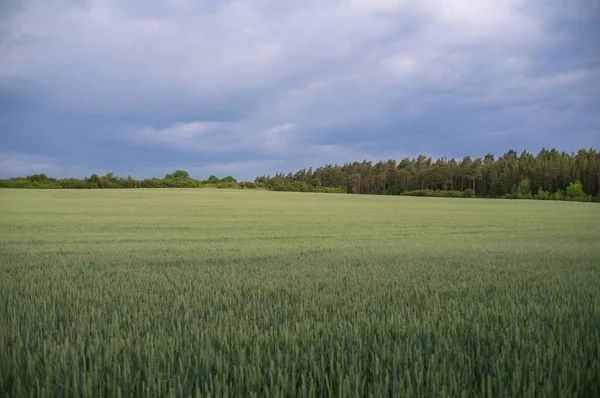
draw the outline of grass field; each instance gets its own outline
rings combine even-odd
[[[600,205],[584,203],[417,198],[210,190],[0,190],[0,390],[3,396],[371,396],[544,396],[600,396]]]

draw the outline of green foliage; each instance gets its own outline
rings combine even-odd
[[[531,189],[531,183],[529,178],[525,178],[520,181],[516,190],[517,196],[520,199],[530,199],[532,198]]]
[[[256,183],[252,182],[245,181],[239,183],[242,188],[254,189],[258,188],[258,185]]]
[[[438,197],[447,197],[454,198],[463,197],[464,193],[459,191],[452,191],[446,190],[448,191],[428,191],[431,192],[435,192],[435,196]]]
[[[475,194],[473,190],[471,189],[465,189],[462,193],[462,197],[465,198],[471,198],[475,197]]]
[[[211,184],[216,184],[222,181],[217,177],[215,175],[211,175],[205,182]]]
[[[177,170],[173,173],[173,177],[176,178],[181,179],[185,179],[190,178],[189,174],[187,171],[183,170]]]
[[[519,195],[517,185],[513,185],[511,189],[511,190],[510,194],[505,194],[504,198],[515,199],[519,199]]]
[[[574,183],[570,183],[568,187],[566,188],[564,198],[564,199],[568,201],[591,202],[591,195],[586,195],[583,190],[583,186],[579,180]]]
[[[511,192],[506,194],[501,197],[507,199],[534,199],[532,198],[538,199],[538,197],[532,196],[531,191],[531,183],[529,178],[525,178],[520,181],[518,185],[512,185]]]
[[[175,178],[171,180],[163,180],[162,185],[168,188],[198,188],[202,187],[202,182],[189,178]]]
[[[181,177],[182,173],[178,173],[179,177],[174,174],[168,174],[162,179],[155,178],[142,180],[136,180],[129,176],[125,178],[116,177],[111,171],[104,176],[101,177],[96,174],[82,180],[72,178],[58,179],[48,177],[43,174],[37,174],[23,178],[20,177],[7,180],[0,180],[0,188],[24,188],[47,189],[77,189],[128,188],[202,188],[203,182],[194,179]]]
[[[399,161],[391,159],[385,161],[373,162],[365,160],[339,165],[328,164],[316,169],[303,169],[293,173],[277,173],[273,176],[259,176],[254,181],[270,187],[282,187],[275,189],[290,190],[295,182],[304,182],[311,185],[313,180],[318,179],[323,187],[340,188],[346,192],[356,194],[400,195],[404,192],[423,191],[462,191],[471,188],[476,197],[520,199],[532,199],[532,187],[540,187],[553,197],[555,192],[562,190],[570,183],[580,179],[584,194],[594,196],[600,194],[600,155],[594,148],[580,150],[575,154],[543,149],[535,156],[524,150],[519,156],[515,150],[511,150],[497,158],[489,153],[483,158],[472,158],[467,156],[460,160],[442,158],[435,160],[422,155],[415,158],[405,158]]]
[[[535,156],[525,151],[518,155],[514,149],[497,158],[489,153],[483,158],[465,157],[461,160],[442,158],[435,160],[422,155],[412,159],[406,158],[399,161],[391,159],[375,163],[366,160],[338,165],[328,164],[322,167],[299,170],[295,173],[277,173],[273,176],[259,176],[254,181],[255,187],[281,191],[350,193],[362,194],[450,197],[480,197],[491,198],[589,201],[600,195],[600,155],[594,148],[580,150],[575,154],[543,149]],[[102,177],[94,174],[82,181],[74,179],[55,179],[42,174],[0,180],[0,188],[35,188],[39,189],[62,188],[127,188],[202,187],[205,183],[212,187],[227,188],[248,188],[247,184],[236,186],[237,180],[231,176],[220,179],[212,174],[206,181],[193,180],[185,170],[177,170],[172,174],[168,174],[162,179],[153,178],[140,181],[130,178],[118,178],[111,172]],[[538,187],[538,193],[532,197],[532,187]],[[473,194],[464,191],[469,188]]]
[[[463,197],[464,193],[459,191],[444,191],[422,190],[416,190],[414,191],[406,191],[401,193],[400,195],[405,196],[429,197],[450,197],[459,198]]]
[[[319,187],[318,189],[314,190],[314,192],[327,193],[346,194],[347,193],[343,188],[337,187]]]
[[[565,200],[564,199],[564,195],[563,191],[559,190],[555,192],[553,196],[554,196],[554,200],[559,201]]]
[[[72,179],[60,179],[62,180],[58,180],[57,184],[60,188],[69,189],[89,189],[96,186],[93,186],[84,180]]]
[[[550,200],[551,198],[551,196],[549,192],[542,189],[542,187],[539,187],[538,191],[534,198],[540,200]]]
[[[37,174],[31,175],[26,177],[26,179],[32,182],[46,182],[50,180],[46,175],[42,173],[43,174]]]
[[[270,190],[275,191],[300,192],[309,192],[332,193],[347,193],[342,188],[336,187],[325,187],[321,186],[316,182],[309,184],[303,181],[295,181],[292,183],[285,183],[282,181],[280,185],[271,185]]]
[[[216,184],[217,189],[218,188],[237,189],[241,188],[239,184],[236,182],[223,182]]]
[[[424,190],[406,191],[401,193],[400,195],[403,196],[431,197],[452,198],[474,198],[474,193],[472,189],[466,189],[463,191],[455,191],[441,190],[437,191],[429,190]]]
[[[596,397],[600,395],[599,296],[600,270],[600,212],[585,204],[555,202],[459,200],[416,200],[400,197],[372,196],[277,194],[263,191],[183,190],[139,190],[109,191],[1,190],[0,200],[0,390],[5,397],[55,396],[78,397],[292,396],[297,397],[379,396],[396,397]]]
[[[10,188],[35,188],[35,186],[33,186],[29,180],[23,179],[14,179],[10,180],[7,180],[3,181],[3,187]]]

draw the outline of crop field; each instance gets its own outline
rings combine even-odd
[[[600,396],[600,205],[588,203],[338,195],[207,189],[113,190],[4,190],[0,191],[0,395],[8,397],[71,396],[209,396],[216,397],[315,396],[542,397]]]

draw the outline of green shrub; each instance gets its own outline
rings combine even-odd
[[[574,183],[570,183],[568,187],[566,188],[564,198],[564,199],[568,201],[591,202],[591,196],[586,194],[583,190],[583,186],[579,180]]]
[[[538,192],[535,197],[535,199],[542,200],[547,200],[551,199],[551,196],[549,192],[542,189],[542,187],[539,187]]]
[[[523,199],[530,199],[532,198],[531,189],[531,184],[529,178],[525,178],[519,182],[518,186],[516,190],[517,192],[518,198]]]
[[[26,180],[22,180],[21,179],[17,180],[14,180],[11,185],[12,185],[11,188],[33,188],[33,187],[30,181]]]
[[[256,189],[258,185],[252,182],[246,181],[241,181],[243,182],[239,182],[239,186],[243,189],[245,188],[250,189]]]
[[[320,187],[316,192],[326,193],[330,193],[345,194],[347,193],[345,189],[340,187]]]
[[[445,190],[441,191],[437,191],[436,197],[444,197],[459,198],[463,196],[463,193],[459,191],[456,191]]]
[[[461,191],[440,190],[436,191],[432,190],[420,190],[406,191],[399,194],[402,196],[429,197],[440,197],[453,198],[470,197],[474,196],[465,196],[466,191],[470,191],[472,195],[472,190],[469,189],[465,191]]]
[[[240,185],[236,182],[223,182],[216,184],[216,188],[223,189],[241,188],[240,187]]]
[[[462,193],[462,197],[465,198],[471,198],[475,197],[473,190],[469,189],[465,189]]]

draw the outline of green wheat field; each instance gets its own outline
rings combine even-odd
[[[196,397],[347,397],[534,397],[589,397],[600,396],[600,205],[587,203],[337,195],[213,189],[63,190],[5,190],[0,190],[0,395],[7,397],[77,396]]]

